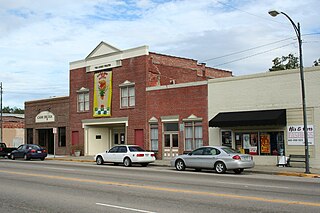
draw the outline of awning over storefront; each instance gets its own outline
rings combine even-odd
[[[286,124],[286,110],[284,109],[281,109],[277,110],[269,110],[253,111],[231,112],[225,112],[219,113],[213,118],[209,121],[209,126],[212,127],[226,127],[243,126],[274,125],[281,126],[285,126]]]

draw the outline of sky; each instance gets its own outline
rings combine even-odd
[[[24,109],[24,102],[58,96],[69,96],[69,63],[75,61],[83,59],[102,41],[123,50],[145,45],[149,46],[149,51],[163,54],[194,59],[211,67],[233,71],[233,76],[238,76],[266,72],[271,68],[273,59],[293,53],[297,58],[299,55],[297,37],[292,25],[283,14],[273,18],[268,14],[268,10],[275,9],[289,15],[296,25],[300,22],[303,45],[303,63],[305,67],[311,67],[314,61],[320,58],[320,17],[318,0],[165,0],[44,0],[40,1],[28,0],[0,0],[0,80],[3,88],[2,105]]]

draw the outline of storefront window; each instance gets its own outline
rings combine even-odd
[[[232,147],[232,132],[230,131],[222,131],[222,145],[225,146]]]
[[[58,130],[59,144],[58,142],[59,146],[60,147],[65,147],[66,145],[66,128],[64,127],[59,127]]]
[[[241,152],[242,153],[244,153],[254,155],[284,155],[284,139],[283,141],[284,134],[282,131],[276,132],[253,132],[239,133],[235,133],[235,148]]]

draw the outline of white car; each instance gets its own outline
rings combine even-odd
[[[155,160],[155,156],[154,152],[145,151],[140,147],[136,145],[118,145],[120,146],[115,146],[108,151],[101,153],[96,154],[94,158],[97,164],[101,165],[105,163],[114,163],[115,165],[123,163],[125,167],[129,167],[133,164],[140,164],[145,167],[146,166],[150,163],[154,162]]]

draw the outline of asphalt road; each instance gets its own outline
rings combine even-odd
[[[0,159],[0,212],[122,212],[126,213],[143,212],[147,213],[154,212],[198,212],[238,212],[320,212],[320,179],[315,179],[296,177],[287,177],[248,173],[237,175],[233,173],[220,175],[210,171],[196,172],[192,170],[181,172],[176,171],[170,168],[158,167],[149,167],[145,168],[138,166],[127,168],[120,166],[106,165],[100,166],[90,163],[81,163],[54,161],[29,161]]]

